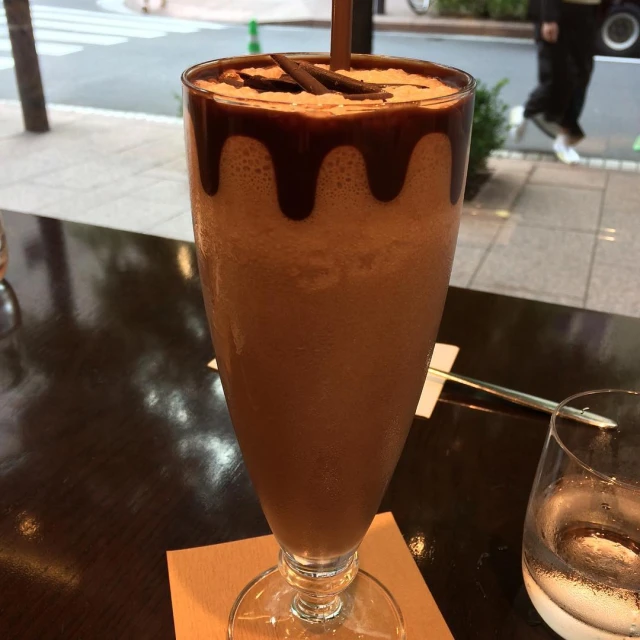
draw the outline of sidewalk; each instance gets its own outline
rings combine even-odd
[[[465,205],[451,284],[486,291],[640,317],[640,174],[635,166],[628,171],[566,167],[548,161],[491,159],[493,174],[472,203]],[[193,241],[181,121],[171,118],[148,118],[89,110],[50,108],[51,132],[43,135],[23,134],[21,116],[17,104],[0,104],[0,208]]]
[[[149,13],[153,15],[164,15],[179,18],[220,22],[237,22],[246,24],[252,18],[261,23],[330,27],[332,0],[236,0],[232,3],[227,0],[167,0],[164,9],[159,0],[151,0]],[[429,15],[419,16],[414,13],[406,0],[385,0],[385,15],[374,15],[375,28],[381,30],[474,35],[484,35],[500,37],[533,38],[533,28],[531,24],[525,23],[469,18],[451,18],[439,17],[430,10]],[[127,6],[136,11],[141,11],[143,0],[125,0]]]

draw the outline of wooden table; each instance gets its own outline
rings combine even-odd
[[[10,255],[8,277],[22,316],[17,318],[9,290],[2,291],[0,313],[20,324],[0,341],[0,637],[13,640],[172,639],[173,629],[165,551],[266,534],[268,530],[240,457],[217,374],[205,368],[212,353],[197,276],[192,244],[13,213],[5,215]],[[392,511],[456,639],[528,639],[553,637],[534,612],[523,587],[520,567],[521,539],[526,503],[547,429],[547,419],[448,385],[431,420],[416,419],[406,447],[381,509]],[[628,318],[451,288],[439,339],[462,347],[454,369],[461,373],[558,400],[580,390],[607,387],[638,388],[640,381],[640,322]]]

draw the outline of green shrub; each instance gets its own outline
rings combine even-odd
[[[527,11],[528,0],[435,0],[434,7],[440,15],[447,16],[462,16],[487,17],[500,20],[509,19],[516,19],[521,20],[526,17]]]
[[[485,0],[435,0],[435,7],[440,15],[445,16],[486,16],[486,4]]]
[[[500,96],[501,91],[508,81],[504,79],[491,88],[487,87],[484,83],[479,82],[476,91],[475,106],[468,172],[468,180],[473,180],[479,172],[486,168],[486,161],[492,151],[501,147],[506,140],[507,116],[507,106]]]
[[[176,102],[176,117],[183,117],[183,97],[181,92],[174,91],[172,93],[173,97]]]
[[[526,18],[527,12],[527,0],[486,0],[486,10],[487,14],[490,18],[499,20],[510,19],[515,19],[522,20]]]

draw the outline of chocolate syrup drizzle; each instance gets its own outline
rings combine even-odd
[[[319,170],[326,155],[337,146],[352,146],[359,150],[365,161],[371,193],[380,201],[388,202],[400,195],[413,149],[421,138],[430,133],[443,133],[449,137],[452,156],[450,199],[452,204],[457,202],[463,191],[473,114],[473,92],[468,93],[450,104],[431,109],[405,104],[331,117],[310,117],[301,112],[285,112],[227,103],[213,99],[213,95],[191,89],[186,83],[185,98],[193,125],[203,189],[208,195],[215,195],[219,187],[221,152],[228,137],[237,135],[251,137],[263,143],[270,153],[275,171],[280,209],[291,220],[303,220],[312,213]],[[394,65],[412,73],[438,77],[452,86],[463,89],[471,82],[470,77],[461,72],[429,63],[392,58]],[[211,65],[200,65],[184,73],[187,84],[202,79],[215,79],[225,70],[242,66],[270,66],[274,63],[266,56],[258,56],[251,59],[230,59]],[[353,56],[352,68],[389,68],[389,59],[366,56]],[[327,63],[328,58],[320,56],[295,57],[317,63]]]

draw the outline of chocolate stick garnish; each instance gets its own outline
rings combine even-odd
[[[237,72],[233,71],[226,71],[220,76],[219,81],[237,88],[240,88],[244,86],[244,84],[242,80],[239,76]]]
[[[419,88],[427,89],[431,88],[429,86],[424,84],[404,83],[386,83],[379,85],[382,87],[402,87],[407,86]]]
[[[374,100],[385,100],[389,98],[393,97],[393,94],[383,91],[379,91],[366,94],[362,93],[354,94],[342,93],[343,97],[349,100],[365,100],[369,99]]]
[[[236,88],[241,88],[245,86],[244,82],[236,78],[230,77],[224,77],[219,79],[221,82],[227,84]]]
[[[356,94],[377,93],[381,91],[382,85],[370,83],[366,83],[360,80],[353,79],[349,77],[314,65],[307,62],[301,61],[298,65],[323,84],[327,88],[341,93],[350,94]]]
[[[298,93],[301,91],[301,87],[293,79],[288,76],[282,76],[279,78],[269,78],[264,76],[239,72],[239,76],[244,82],[244,86],[250,87],[260,91]]]
[[[330,61],[330,68],[334,71],[340,69],[346,70],[350,69],[351,63],[352,16],[353,14],[353,0],[333,0],[332,5],[331,38]]]
[[[281,54],[271,54],[271,58],[280,66],[283,71],[291,76],[301,88],[310,93],[317,95],[328,93],[329,90],[320,82],[303,69],[302,69],[298,63]]]

